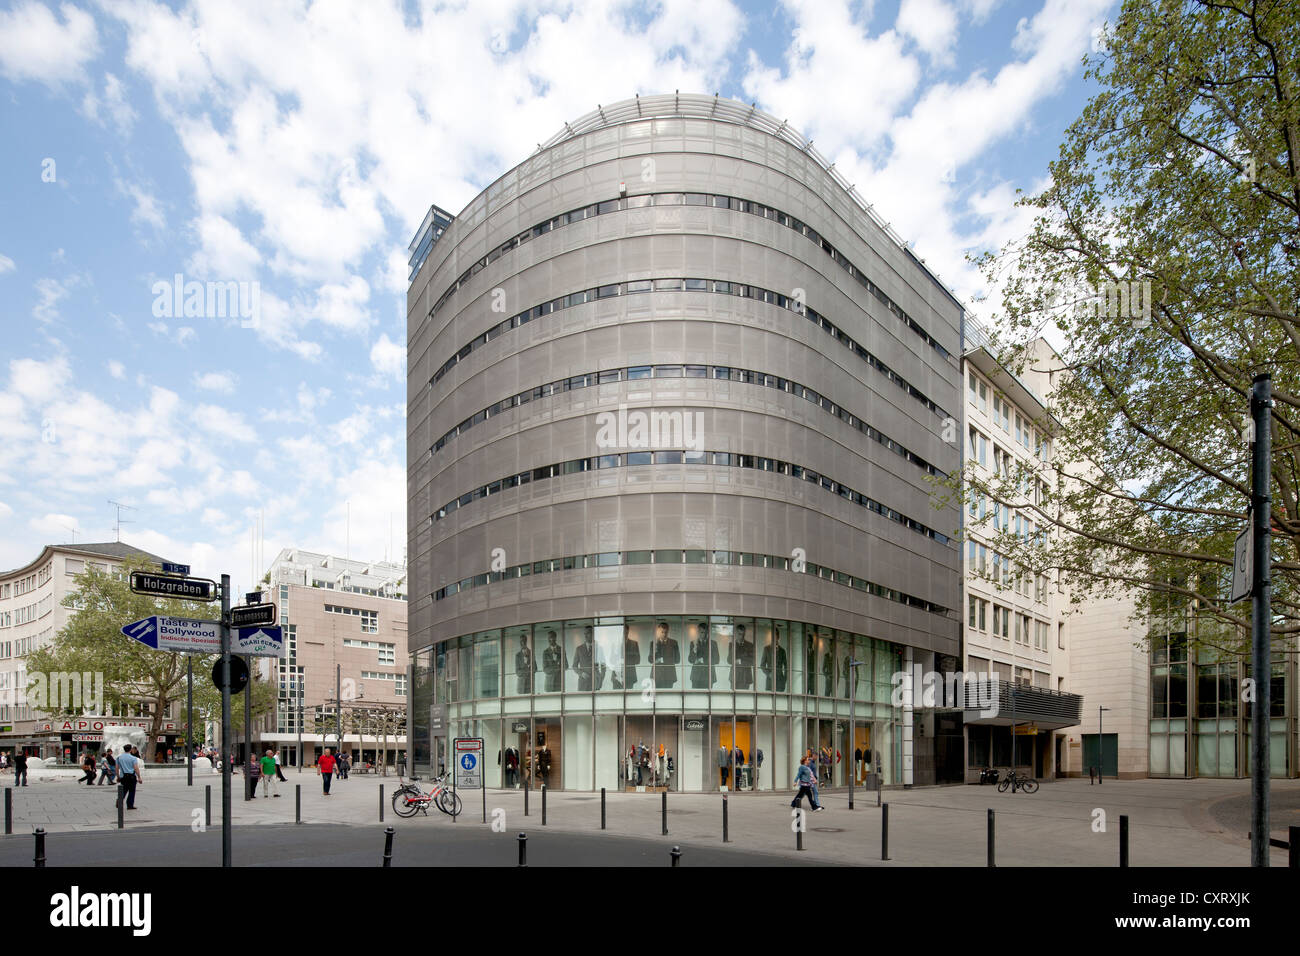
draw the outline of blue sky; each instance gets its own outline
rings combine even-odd
[[[1097,0],[904,0],[896,2],[673,0],[649,4],[496,0],[455,3],[98,2],[45,4],[21,0],[0,13],[0,436],[0,569],[27,563],[46,542],[113,540],[114,500],[125,504],[122,538],[216,575],[228,570],[241,585],[253,575],[249,530],[261,518],[267,557],[286,545],[400,561],[405,541],[405,299],[407,242],[431,202],[455,211],[569,120],[638,92],[713,92],[756,104],[800,129],[967,303],[986,290],[965,256],[1022,236],[1030,220],[1012,205],[1016,189],[1041,189],[1062,134],[1089,96],[1080,62],[1114,4]],[[257,318],[160,315],[155,282],[257,283]]]

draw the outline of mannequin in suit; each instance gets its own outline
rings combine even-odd
[[[519,637],[519,649],[515,656],[515,669],[518,694],[523,695],[531,694],[533,690],[533,680],[537,665],[532,656],[527,637]]]
[[[709,689],[716,679],[716,665],[721,661],[717,642],[709,638],[709,625],[702,620],[696,627],[696,640],[692,641],[688,649],[688,661],[692,666],[690,672],[690,681],[692,689]]]
[[[737,690],[749,690],[753,685],[754,645],[751,641],[747,640],[745,624],[739,624],[736,628],[736,637],[735,641],[728,651],[728,663],[733,664],[734,686]]]
[[[787,654],[781,643],[780,629],[776,629],[773,641],[765,645],[760,667],[765,676],[765,690],[783,693],[786,689],[787,663]],[[772,650],[775,644],[775,654]]]
[[[652,649],[652,662],[654,666],[655,688],[674,688],[677,681],[677,666],[680,662],[680,652],[677,641],[670,638],[668,623],[660,621],[656,626],[656,636]]]
[[[561,688],[561,674],[564,668],[565,656],[562,649],[559,645],[557,635],[554,630],[548,630],[547,634],[548,644],[543,652],[542,661],[542,669],[546,678],[545,691],[549,693],[559,692]]]
[[[623,688],[632,689],[637,686],[637,668],[641,661],[640,646],[638,642],[631,634],[630,625],[624,624],[624,651],[622,684],[618,682],[618,673],[614,674],[616,689]]]

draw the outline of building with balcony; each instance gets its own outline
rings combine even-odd
[[[962,725],[928,727],[892,695],[896,675],[960,655],[963,600],[957,506],[933,507],[929,481],[960,469],[961,445],[943,436],[962,417],[961,305],[802,136],[767,113],[717,97],[664,95],[625,100],[575,120],[452,217],[434,206],[413,242],[408,301],[408,551],[411,565],[412,747],[417,768],[443,766],[453,736],[483,737],[489,786],[707,790],[784,788],[801,754],[815,754],[824,787],[879,773],[888,786],[961,779]]]
[[[1018,376],[996,359],[978,322],[968,319],[963,363],[965,376],[964,430],[969,465],[993,487],[1009,489],[1000,501],[992,494],[968,495],[964,559],[965,613],[962,671],[993,675],[992,706],[963,709],[966,780],[975,782],[984,767],[1012,767],[1038,778],[1067,774],[1078,759],[1078,729],[1083,701],[1071,688],[1069,636],[1065,612],[1068,602],[1054,574],[1023,567],[999,549],[1054,533],[1043,512],[1055,481],[1053,437],[1060,426],[1048,406],[1052,376],[1060,360],[1042,338],[1035,343],[1035,360]]]

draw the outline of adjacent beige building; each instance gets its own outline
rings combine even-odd
[[[274,673],[278,689],[276,714],[262,722],[261,742],[279,748],[285,765],[311,764],[324,747],[338,747],[334,718],[338,700],[342,700],[344,719],[341,749],[352,754],[354,768],[377,762],[386,751],[387,763],[394,766],[406,744],[402,724],[408,698],[407,585],[405,565],[387,562],[366,562],[298,549],[283,549],[269,568],[269,599],[277,603],[287,646],[286,657],[261,661],[264,674]],[[388,714],[389,735],[385,742],[381,714]]]
[[[71,681],[72,675],[55,677],[47,674],[43,687],[52,695],[56,688],[80,698],[80,716],[69,720],[52,718],[38,709],[39,700],[30,700],[26,689],[29,682],[25,659],[30,652],[50,643],[76,612],[62,604],[65,597],[76,588],[75,577],[89,570],[115,572],[132,559],[143,558],[160,564],[163,559],[123,542],[47,545],[29,564],[0,574],[0,750],[12,753],[20,747],[30,755],[59,760],[75,759],[82,749],[97,750],[106,717],[113,716],[112,723],[150,725],[143,710],[124,715],[108,715],[95,697],[94,679]],[[165,720],[159,748],[164,754],[184,732],[184,718],[173,713]]]

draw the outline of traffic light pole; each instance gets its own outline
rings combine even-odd
[[[231,636],[228,622],[230,611],[230,576],[224,573],[221,577],[221,663],[222,685],[221,689],[222,763],[222,867],[232,867],[231,820],[232,761],[230,756],[232,739],[231,728]]]

